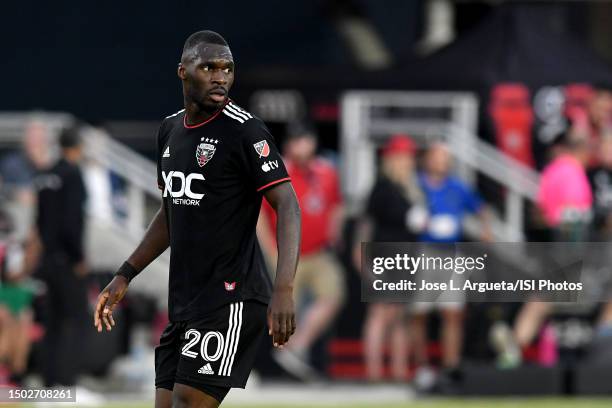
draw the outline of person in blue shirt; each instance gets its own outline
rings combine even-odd
[[[479,214],[483,223],[482,240],[490,242],[490,231],[482,200],[477,193],[458,178],[451,175],[450,170],[452,162],[448,148],[444,143],[434,143],[428,150],[425,157],[425,171],[419,175],[420,186],[427,199],[429,214],[428,226],[419,237],[422,242],[454,243],[461,240],[463,233],[462,225],[464,217],[469,214]]]
[[[461,240],[463,236],[462,224],[465,216],[469,214],[478,214],[481,218],[482,231],[481,240],[491,242],[491,234],[484,204],[479,195],[458,178],[451,175],[452,160],[448,147],[442,143],[434,143],[428,149],[424,158],[424,172],[419,175],[420,186],[425,196],[428,210],[428,220],[425,228],[419,236],[420,241],[430,243],[454,243]],[[418,388],[427,389],[434,385],[432,381],[423,379],[433,378],[432,371],[428,367],[426,351],[426,338],[427,316],[435,308],[440,310],[442,320],[441,339],[443,374],[451,381],[458,379],[463,335],[463,313],[465,300],[456,292],[446,297],[446,293],[434,300],[418,301],[414,303],[411,326],[417,364],[421,367],[417,371],[415,381]],[[439,271],[428,271],[428,281],[449,281],[448,271]],[[425,250],[428,256],[452,256],[439,247],[429,247]],[[453,275],[453,279],[461,277]]]

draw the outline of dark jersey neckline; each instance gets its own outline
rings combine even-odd
[[[222,107],[219,108],[212,116],[205,120],[197,124],[192,125],[188,125],[187,122],[187,113],[185,109],[185,111],[183,120],[183,124],[186,129],[192,129],[200,127],[210,122],[216,118],[223,110],[230,101],[230,99],[226,97],[226,100]]]

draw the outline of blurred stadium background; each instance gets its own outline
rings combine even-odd
[[[492,239],[503,242],[547,240],[547,231],[534,213],[540,176],[559,133],[568,129],[586,134],[594,153],[588,171],[609,170],[597,153],[612,134],[612,3],[596,1],[346,0],[280,1],[218,3],[186,0],[177,2],[8,2],[2,5],[4,21],[0,29],[4,55],[0,70],[3,91],[0,100],[0,165],[2,224],[0,255],[3,261],[0,336],[32,343],[25,370],[15,377],[10,348],[0,347],[2,383],[20,382],[24,386],[40,385],[45,351],[47,290],[37,276],[38,266],[28,264],[32,244],[30,232],[36,217],[36,173],[58,157],[57,136],[62,128],[79,121],[86,155],[82,167],[88,194],[86,233],[89,305],[139,240],[161,197],[155,183],[155,135],[161,119],[182,107],[181,87],[175,72],[184,39],[195,30],[208,29],[220,32],[230,44],[238,68],[232,98],[266,122],[280,145],[285,146],[295,123],[308,123],[318,136],[319,154],[337,169],[346,217],[332,251],[341,266],[346,298],[336,318],[310,348],[308,375],[290,374],[278,364],[267,341],[262,346],[255,372],[246,391],[231,391],[227,406],[470,407],[474,406],[597,407],[611,404],[612,340],[609,322],[599,317],[603,305],[551,314],[529,344],[520,344],[520,364],[501,365],[490,334],[499,321],[511,326],[522,307],[518,304],[467,304],[461,326],[463,341],[459,378],[451,376],[451,384],[438,381],[444,373],[439,315],[427,322],[427,359],[433,384],[417,384],[419,365],[411,355],[403,379],[395,378],[387,347],[381,376],[373,382],[366,366],[363,333],[368,306],[360,302],[359,276],[353,261],[353,251],[368,196],[376,179],[379,148],[394,134],[408,134],[417,145],[417,163],[432,141],[445,141],[450,147],[454,173],[483,199],[489,208]],[[153,349],[166,322],[167,270],[169,258],[167,252],[135,280],[117,315],[118,326],[112,332],[96,335],[92,326],[78,335],[83,358],[79,386],[112,402],[110,406],[150,406],[153,396]],[[26,295],[17,313],[10,308],[15,299],[5,293],[9,286],[18,284]],[[462,240],[479,240],[482,230],[481,223],[469,218]],[[603,195],[612,187],[612,179],[592,188]]]

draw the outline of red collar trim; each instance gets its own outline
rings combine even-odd
[[[213,115],[204,121],[197,124],[192,125],[188,125],[187,122],[187,112],[185,111],[183,122],[185,128],[190,129],[197,128],[206,124],[210,122],[216,118],[222,111],[229,102],[229,98],[226,98],[226,100],[222,107],[216,111]]]

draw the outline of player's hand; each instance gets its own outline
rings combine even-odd
[[[268,321],[269,333],[272,337],[274,347],[282,348],[288,341],[291,335],[295,332],[296,328],[293,295],[292,287],[283,289],[275,289],[269,306],[267,319]]]
[[[109,332],[115,324],[112,313],[115,307],[124,296],[128,288],[128,280],[122,276],[115,276],[111,282],[103,289],[98,298],[94,314],[94,325],[98,332],[102,332],[104,326]]]

